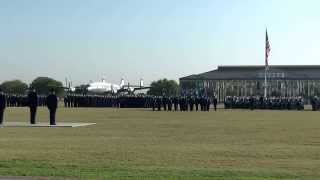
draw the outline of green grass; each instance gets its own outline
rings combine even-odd
[[[58,113],[58,122],[96,122],[98,125],[78,128],[0,128],[0,176],[45,176],[72,179],[174,179],[238,179],[242,180],[279,179],[320,179],[320,112],[276,111],[262,111],[222,110],[215,112],[155,112],[139,109],[71,109],[59,108]],[[7,108],[4,121],[28,121],[29,113],[27,108]],[[43,122],[48,122],[48,111],[44,108],[39,108],[37,120]]]

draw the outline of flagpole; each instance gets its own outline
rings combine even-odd
[[[267,98],[267,78],[268,64],[269,66],[268,59],[270,51],[270,46],[268,38],[267,28],[266,30],[266,37],[265,52],[265,81],[264,85],[265,83],[264,90],[264,97]]]
[[[264,85],[265,83],[264,90],[264,97],[267,98],[267,66],[265,66],[265,81]]]

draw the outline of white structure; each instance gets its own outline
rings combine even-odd
[[[124,81],[122,78],[120,85],[116,84],[109,83],[104,80],[106,79],[102,79],[102,81],[98,82],[93,82],[89,84],[88,91],[99,93],[108,92],[118,93],[116,92],[121,89],[124,85]]]
[[[124,79],[121,79],[121,81],[119,85],[117,84],[113,84],[105,81],[105,79],[101,79],[103,80],[98,82],[93,82],[89,83],[88,90],[88,91],[96,93],[100,93],[109,92],[116,93],[120,90],[126,90],[133,91],[137,88],[144,88],[144,84],[143,79],[140,79],[140,81],[139,85],[130,85],[130,83],[129,82],[126,86]]]
[[[144,83],[143,79],[140,79],[140,87],[144,87]]]

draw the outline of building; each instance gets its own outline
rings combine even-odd
[[[192,94],[213,96],[214,95],[217,97],[219,102],[223,102],[226,96],[239,96],[264,95],[265,66],[219,66],[216,70],[180,78],[181,93],[186,94]],[[320,94],[320,65],[270,65],[267,74],[267,96],[285,96],[289,97],[294,96],[301,96],[308,100],[312,96]]]

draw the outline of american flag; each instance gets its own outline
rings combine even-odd
[[[268,34],[266,29],[266,40],[265,55],[265,63],[266,69],[268,66],[268,58],[271,50],[268,38]]]

